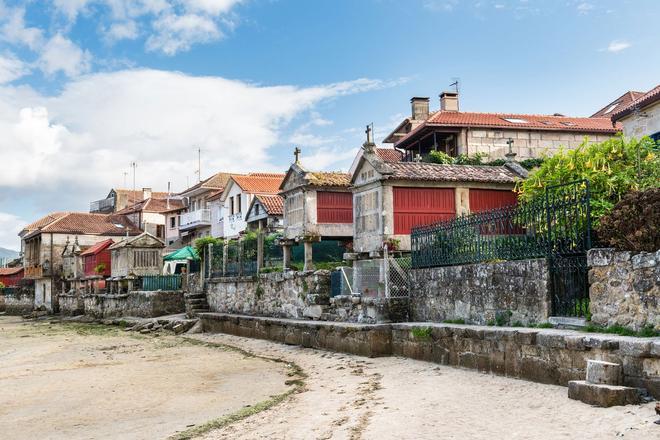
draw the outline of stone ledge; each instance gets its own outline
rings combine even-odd
[[[568,398],[581,401],[584,403],[601,407],[621,406],[632,404],[638,404],[642,402],[642,396],[643,392],[638,388],[600,384],[592,384],[585,381],[570,381],[568,384]]]

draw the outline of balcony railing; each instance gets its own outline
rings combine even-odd
[[[182,214],[180,222],[180,229],[186,229],[193,228],[199,226],[211,225],[211,209],[200,209],[198,210]]]
[[[34,278],[39,278],[43,277],[44,272],[42,266],[36,266],[32,267],[25,267],[24,270],[24,277],[29,279]]]
[[[90,213],[101,212],[109,212],[114,209],[115,201],[114,197],[107,198],[91,202],[90,205]]]

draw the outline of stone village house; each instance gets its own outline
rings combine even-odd
[[[283,222],[284,200],[280,195],[269,195],[257,194],[253,199],[246,215],[247,230],[252,231],[262,231],[268,233],[277,232],[283,230]]]
[[[192,245],[197,238],[203,237],[211,235],[211,212],[208,199],[212,195],[224,190],[230,177],[230,173],[219,172],[208,178],[185,190],[177,195],[182,201],[185,207],[184,212],[180,214],[178,228],[181,241],[180,246],[170,245],[177,248],[188,245]]]
[[[127,216],[133,224],[137,225],[140,229],[153,235],[163,241],[167,240],[166,239],[168,225],[167,222],[168,218],[167,214],[171,212],[177,212],[184,208],[183,203],[180,199],[176,199],[169,196],[165,198],[156,198],[152,196],[140,201],[117,212],[117,214],[122,214]]]
[[[326,239],[351,241],[353,232],[353,197],[350,186],[350,177],[347,173],[335,172],[312,172],[303,167],[297,158],[300,150],[296,149],[296,160],[290,167],[280,187],[280,194],[284,199],[284,228],[282,244],[283,248],[284,265],[288,266],[291,255],[291,247],[297,242],[302,241],[304,248],[304,270],[313,269],[312,243]]]
[[[620,123],[623,127],[623,132],[626,137],[634,137],[639,138],[644,136],[648,136],[660,143],[660,84],[647,93],[639,94],[639,92],[627,92],[630,93],[638,93],[636,99],[632,100],[626,104],[617,106],[612,112],[611,118],[614,123]]]
[[[109,280],[111,284],[110,290],[114,292],[133,290],[134,282],[137,278],[142,276],[157,275],[161,274],[163,263],[163,250],[165,247],[165,243],[147,232],[143,232],[137,236],[125,238],[109,247],[111,254],[111,277]]]
[[[280,173],[259,173],[258,172],[244,175],[236,174],[231,175],[223,192],[220,199],[222,207],[223,238],[238,238],[247,228],[246,216],[249,208],[252,202],[257,195],[276,195],[278,191],[284,175]]]
[[[526,177],[527,171],[511,160],[504,166],[445,165],[420,162],[384,162],[376,152],[374,144],[367,141],[363,147],[363,152],[351,180],[353,187],[353,246],[356,257],[379,256],[385,243],[396,250],[410,251],[410,233],[412,227],[429,224],[473,212],[514,204],[517,196],[513,190],[517,179]]]
[[[512,149],[518,160],[541,157],[545,153],[552,154],[562,146],[568,148],[575,148],[583,142],[586,136],[592,142],[601,142],[621,131],[606,117],[569,117],[558,114],[548,115],[466,112],[459,110],[459,95],[455,92],[443,92],[440,96],[440,110],[431,112],[429,108],[429,97],[412,97],[411,102],[412,111],[410,117],[405,119],[384,139],[384,143],[393,143],[395,148],[404,151],[404,160],[411,161],[418,155],[424,156],[434,150],[441,151],[451,156],[484,154],[490,159],[503,158],[509,150],[508,140],[513,139]]]
[[[64,267],[63,255],[66,247],[73,239],[81,249],[109,239],[140,234],[137,227],[124,215],[110,214],[99,214],[68,212],[57,212],[48,215],[27,226],[19,233],[23,255],[23,264],[26,278],[34,280],[35,292],[35,307],[43,306],[50,311],[56,311],[57,295],[61,292]]]
[[[67,240],[62,254],[63,263],[62,284],[62,292],[68,292],[76,294],[80,292],[96,293],[101,289],[105,289],[105,278],[109,277],[111,273],[111,257],[109,247],[114,243],[113,239],[108,239],[97,243],[88,247],[81,247],[76,236],[72,244]]]

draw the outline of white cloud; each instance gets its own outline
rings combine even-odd
[[[454,9],[458,4],[458,0],[424,0],[423,6],[427,9],[438,11],[445,11],[449,12],[454,10]]]
[[[224,14],[228,12],[237,4],[242,2],[242,0],[189,0],[185,2],[187,9],[199,11],[213,15],[217,15]]]
[[[578,4],[577,9],[578,13],[582,15],[588,14],[588,13],[594,9],[594,5],[590,3],[586,2],[581,2],[583,3]]]
[[[27,222],[19,217],[8,213],[0,212],[0,247],[7,248],[18,251],[20,250],[20,243],[17,236],[18,233]]]
[[[56,8],[60,11],[71,21],[75,21],[79,13],[86,7],[90,0],[54,0],[53,2]]]
[[[91,55],[88,51],[83,50],[70,40],[60,34],[56,34],[47,42],[42,51],[38,62],[39,66],[46,74],[51,75],[59,71],[63,72],[68,76],[73,77],[89,71],[91,60]]]
[[[6,8],[0,11],[4,17],[4,22],[0,28],[0,38],[5,41],[16,44],[24,45],[34,50],[42,44],[43,40],[43,31],[34,27],[26,27],[24,20],[25,10],[21,8],[10,9]],[[0,22],[3,22],[2,18],[0,18]]]
[[[132,160],[138,161],[138,185],[163,189],[170,180],[177,191],[183,189],[187,175],[193,178],[196,166],[195,145],[203,150],[204,171],[245,171],[259,169],[277,169],[270,160],[268,149],[286,139],[292,120],[301,118],[327,124],[313,109],[323,101],[345,95],[388,86],[388,82],[365,79],[306,88],[290,86],[260,86],[217,77],[194,77],[179,73],[151,70],[126,70],[112,73],[89,74],[73,80],[57,96],[45,97],[27,87],[0,86],[0,149],[3,153],[3,171],[0,175],[0,187],[27,190],[34,188],[54,196],[49,203],[59,204],[48,209],[71,209],[71,206],[60,206],[64,192],[83,206],[108,188],[122,183],[122,174]],[[344,157],[332,151],[317,154],[322,161],[313,163],[316,168]]]
[[[606,50],[609,52],[616,53],[620,52],[632,46],[629,42],[620,40],[613,40],[608,46]]]
[[[29,72],[29,69],[26,64],[17,58],[11,53],[8,52],[4,54],[0,54],[0,84],[8,83],[23,76]]]
[[[133,20],[129,20],[121,22],[116,22],[110,25],[110,26],[105,33],[109,40],[113,41],[117,41],[127,39],[132,40],[138,37],[139,33],[137,23]]]
[[[204,43],[220,39],[223,35],[215,21],[207,16],[195,14],[175,15],[177,14],[167,14],[154,21],[153,26],[155,33],[148,38],[146,45],[148,50],[157,51],[161,51],[167,55],[175,55],[177,52],[189,50],[194,43]]]

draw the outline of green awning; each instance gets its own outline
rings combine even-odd
[[[165,256],[163,261],[184,260],[201,260],[197,252],[194,248],[190,246],[186,246]]]

